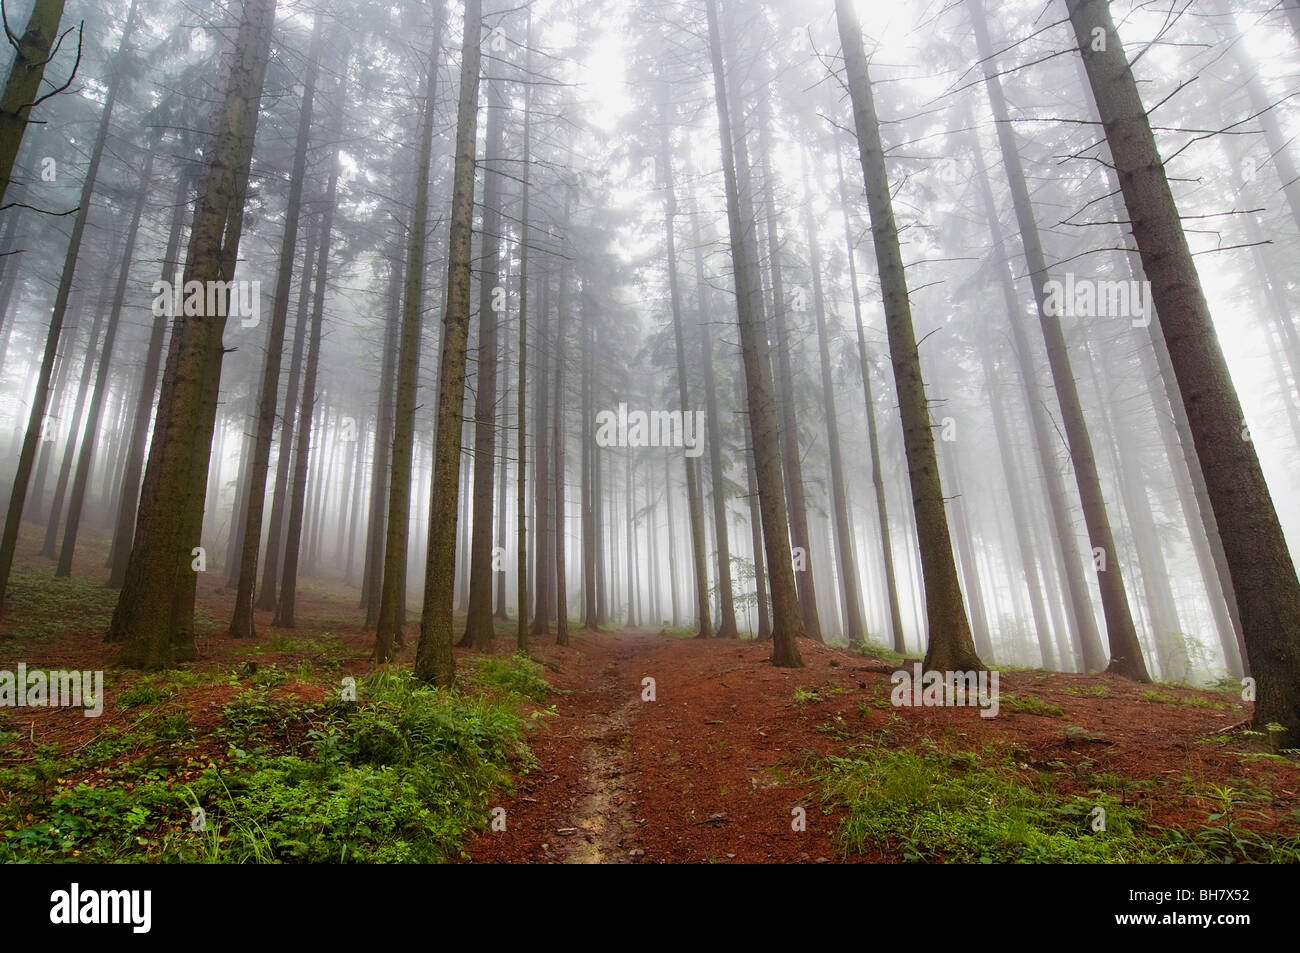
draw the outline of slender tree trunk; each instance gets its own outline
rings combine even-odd
[[[530,83],[525,88],[521,176],[520,254],[518,332],[518,368],[516,418],[517,434],[516,484],[517,606],[516,647],[519,653],[526,654],[528,649],[528,572],[526,504],[526,405],[527,383],[528,257],[530,236],[531,122],[532,88]],[[532,14],[529,10],[526,34],[526,73],[531,76],[532,60]]]
[[[711,496],[719,608],[718,628],[715,634],[720,638],[738,638],[735,615],[729,532],[727,524],[727,499],[721,416],[713,354],[710,293],[703,257],[703,244],[699,228],[699,215],[696,209],[691,216],[697,299],[697,317],[702,351]],[[709,637],[702,624],[697,637]],[[703,480],[701,476],[698,492],[703,494]],[[706,597],[703,602],[706,611],[710,601]],[[707,595],[707,569],[704,589]]]
[[[307,352],[297,430],[298,435],[294,463],[292,498],[290,503],[283,573],[280,583],[280,596],[273,625],[291,628],[295,625],[294,613],[307,471],[311,450],[311,426],[315,403],[326,285],[328,274],[332,224],[336,204],[339,173],[338,148],[336,144],[332,159],[317,243],[317,258],[314,269],[315,286],[311,309],[310,336]],[[340,83],[335,108],[339,117],[338,130],[342,134],[342,124],[344,87]],[[283,430],[286,434],[290,432],[290,422],[286,419]],[[268,549],[268,560],[272,559],[272,551]],[[308,272],[304,268],[304,282]],[[325,430],[323,417],[321,432]]]
[[[280,447],[277,457],[266,549],[267,557],[262,563],[260,588],[255,608],[265,610],[276,609],[276,586],[283,564],[286,497],[289,493],[290,471],[295,456],[293,451],[298,413],[298,400],[301,387],[302,369],[311,318],[311,300],[315,260],[320,240],[320,222],[318,217],[315,227],[308,227],[297,302],[293,349],[285,392],[285,401],[281,420]]]
[[[78,431],[81,426],[95,363],[96,352],[100,350],[100,333],[104,323],[104,313],[101,307],[96,307],[85,358],[82,364],[75,403],[69,425],[53,499],[47,521],[41,554],[48,558],[55,558],[58,530],[63,514],[63,508],[72,471],[72,463],[76,456],[78,441]]]
[[[549,408],[549,372],[551,353],[548,337],[549,305],[549,274],[545,269],[541,276],[542,294],[538,317],[539,337],[538,372],[534,386],[534,431],[535,435],[534,468],[534,611],[531,635],[548,635],[552,607],[551,590],[553,580],[550,557],[553,550],[553,536],[550,523],[552,500],[550,487]]]
[[[758,278],[754,236],[755,224],[752,214],[742,217],[718,21],[717,0],[707,0],[710,47],[727,197],[728,218],[751,435],[772,596],[774,621],[772,662],[779,667],[802,667],[796,639],[805,634],[801,618],[790,544],[780,452],[780,437],[767,352],[766,331],[762,310],[762,289]]]
[[[387,513],[386,506],[390,482],[389,467],[391,459],[394,401],[393,385],[395,381],[402,301],[401,294],[405,284],[405,256],[399,252],[400,243],[395,241],[390,260],[394,262],[390,279],[390,292],[376,418],[376,428],[371,470],[372,475],[362,582],[361,605],[366,609],[365,628],[372,629],[377,624],[381,592]]]
[[[126,288],[146,198],[151,190],[154,149],[150,148],[147,154],[122,253],[122,260],[101,351],[93,396],[84,426],[76,472],[69,502],[66,527],[55,575],[59,577],[70,576],[78,531],[108,387],[112,355],[126,292]]]
[[[929,638],[924,667],[947,672],[984,669],[973,642],[957,575],[921,368],[878,123],[859,26],[849,0],[835,0],[836,15],[845,61],[882,289],[891,357],[900,411],[924,581]]]
[[[792,344],[784,285],[778,215],[774,200],[775,184],[770,168],[767,123],[765,115],[759,125],[761,165],[766,223],[766,233],[773,311],[773,320],[777,341],[777,382],[781,424],[780,433],[787,505],[792,541],[802,559],[796,558],[796,581],[804,632],[810,637],[822,642],[821,626],[818,614],[814,565],[804,489],[794,382]],[[737,174],[742,195],[746,192],[749,163],[742,134],[738,139],[736,151]]]
[[[259,398],[252,457],[248,476],[247,511],[235,606],[227,634],[236,638],[251,638],[255,634],[254,601],[270,453],[274,433],[285,332],[306,169],[307,153],[311,133],[314,101],[324,37],[324,14],[318,10],[315,17],[297,131],[297,138],[279,254],[274,296]],[[292,452],[282,433],[281,452],[287,454]],[[268,549],[267,558],[272,565],[277,561],[277,554]]]
[[[468,331],[470,317],[471,251],[482,22],[481,0],[466,0],[465,8],[448,257],[447,295],[440,363],[424,598],[415,670],[416,678],[450,688],[454,681],[453,629],[452,608],[454,592],[455,549]]]
[[[565,446],[564,415],[565,330],[569,315],[569,267],[566,260],[560,268],[557,318],[555,338],[555,368],[552,435],[554,460],[555,522],[555,559],[557,633],[556,644],[567,646],[569,642],[566,566]],[[570,233],[571,211],[573,187],[565,187],[563,233],[567,238]]]
[[[695,412],[690,399],[682,301],[678,277],[676,243],[674,226],[677,208],[669,129],[669,108],[665,100],[660,102],[659,180],[665,203],[665,230],[666,264],[672,312],[679,403],[684,416]],[[705,531],[698,479],[697,458],[683,453],[691,538],[698,625],[697,637],[708,638],[712,636],[712,624],[710,616]],[[719,422],[711,415],[708,422],[711,435],[716,433]],[[710,451],[721,455],[716,438],[711,438]],[[707,320],[701,301],[700,325],[703,329]],[[706,372],[712,378],[711,359]],[[730,574],[728,570],[725,577],[730,586]],[[697,266],[703,255],[697,252]],[[734,604],[732,610],[732,626],[734,630]],[[705,284],[701,279],[700,288],[702,293]]]
[[[373,660],[383,663],[391,661],[402,640],[402,628],[406,599],[406,579],[413,445],[423,303],[424,267],[428,228],[429,183],[439,56],[446,13],[442,4],[435,4],[432,39],[423,87],[423,105],[419,137],[420,150],[415,169],[415,201],[407,248],[394,406],[393,438],[388,478],[389,482],[382,578],[375,580],[381,588]],[[474,98],[477,102],[477,3],[472,15],[466,10],[466,50],[474,33]],[[434,671],[417,662],[416,669],[422,679],[449,686],[454,664]],[[460,188],[461,149],[458,130],[456,189]],[[431,547],[427,573],[436,572]],[[454,571],[454,557],[448,552],[445,564]],[[448,334],[453,318],[449,310],[445,324]],[[451,443],[459,447],[459,429]],[[420,636],[422,659],[426,637]],[[453,531],[456,523],[454,511],[450,520]],[[454,469],[450,485],[457,484]],[[445,661],[450,663],[450,644]],[[444,350],[450,345],[443,337]]]
[[[128,49],[137,19],[138,3],[133,0],[112,72],[79,199],[47,333],[45,348],[30,409],[28,422],[13,481],[3,534],[0,538],[0,612],[3,608],[28,487],[47,411],[50,380],[66,314],[77,262],[116,101],[120,90]],[[31,109],[38,97],[44,67],[65,5],[59,0],[36,0],[26,32],[17,44],[14,64],[0,104],[0,204],[7,190],[14,162]]]
[[[1254,720],[1259,729],[1275,722],[1282,727],[1284,744],[1300,735],[1300,588],[1295,569],[1226,364],[1141,98],[1107,5],[1096,0],[1066,0],[1129,214],[1132,228],[1184,404],[1223,543],[1241,613],[1246,644],[1257,686]],[[1104,38],[1104,49],[1096,49],[1095,36]]]
[[[981,0],[968,0],[1004,165],[1006,169],[1053,380],[1094,558],[1110,650],[1109,671],[1141,682],[1150,681],[1139,646],[1088,430],[1083,413],[1059,315],[1048,304],[1048,271],[1009,114],[1002,91]],[[1090,658],[1090,642],[1085,640],[1085,666],[1089,669],[1100,668],[1100,659]]]
[[[840,151],[836,148],[836,160],[844,217],[846,249],[854,310],[860,373],[863,384],[865,411],[877,521],[880,534],[883,579],[888,607],[889,629],[885,639],[899,653],[904,652],[903,630],[896,583],[893,554],[887,511],[887,498],[881,463],[876,414],[870,376],[870,360],[864,331],[860,292],[858,287],[856,261],[856,247],[851,233],[848,196]]]
[[[596,630],[596,538],[592,472],[594,467],[595,450],[590,426],[584,425],[581,429],[581,461],[580,502],[583,556],[583,626],[590,630]],[[594,335],[588,295],[584,286],[580,299],[582,345],[580,349],[582,420],[591,422],[594,418],[593,369]]]
[[[851,646],[864,643],[865,635],[862,622],[857,568],[853,555],[849,526],[847,489],[845,480],[831,367],[830,344],[826,323],[826,307],[823,290],[821,253],[813,218],[811,202],[805,202],[805,229],[809,246],[822,392],[826,422],[830,474],[832,483],[833,525],[845,624],[845,633]],[[805,169],[805,189],[811,197],[811,190]],[[806,163],[806,155],[800,154]]]
[[[494,166],[503,160],[504,114],[506,103],[500,80],[485,80],[487,104],[484,167],[481,250],[479,262],[479,288],[477,366],[474,417],[473,513],[469,575],[469,600],[465,633],[459,644],[490,653],[493,632],[492,607],[493,520],[498,346],[498,287],[502,287],[500,270],[501,176]]]

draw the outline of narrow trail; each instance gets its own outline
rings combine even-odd
[[[1087,790],[1086,777],[1103,772],[1160,782],[1144,794],[1154,822],[1175,823],[1202,809],[1170,778],[1237,778],[1244,769],[1238,753],[1197,742],[1240,720],[1241,713],[1203,692],[1199,706],[1152,702],[1147,687],[1110,676],[1023,671],[1002,673],[1003,708],[997,718],[983,719],[975,708],[895,708],[891,703],[890,665],[846,650],[801,640],[805,668],[781,669],[770,665],[770,642],[688,639],[647,632],[587,632],[578,628],[565,648],[549,637],[534,638],[529,648],[556,692],[544,704],[554,706],[527,739],[538,764],[493,804],[506,810],[506,829],[479,834],[464,845],[463,860],[476,863],[792,863],[898,861],[903,855],[885,845],[869,854],[846,856],[835,837],[847,808],[826,796],[818,779],[832,757],[849,757],[870,747],[907,751],[926,745],[980,752],[994,746],[1029,770],[1080,772],[1079,790]],[[1295,798],[1291,771],[1259,761],[1260,785]],[[654,699],[643,698],[643,678],[654,679]],[[503,638],[494,650],[507,653],[514,647]]]
[[[792,698],[801,675],[765,664],[770,648],[757,643],[698,641],[645,632],[578,633],[567,648],[539,643],[532,654],[547,667],[546,677],[559,692],[553,699],[556,712],[529,741],[540,764],[501,805],[506,808],[506,830],[481,835],[467,846],[466,855],[475,862],[625,863],[678,861],[715,862],[768,859],[809,860],[830,851],[825,832],[816,837],[790,831],[790,807],[808,800],[785,780],[787,758],[805,759],[812,751],[796,745],[784,749],[770,742],[783,731],[769,726],[797,716]],[[745,674],[752,667],[781,685],[774,691],[759,689],[757,698],[745,700]],[[744,710],[752,700],[767,709],[761,716]],[[653,679],[653,699],[645,690],[645,678]],[[773,841],[787,840],[785,850],[775,850]]]
[[[634,844],[639,825],[635,816],[634,761],[629,746],[632,724],[643,704],[639,695],[634,694],[619,705],[618,699],[625,696],[629,664],[646,649],[644,640],[638,640],[628,658],[610,662],[602,671],[596,686],[582,693],[590,697],[577,700],[579,704],[591,704],[585,734],[588,742],[581,752],[579,769],[584,789],[578,795],[570,825],[556,830],[564,837],[557,852],[559,861],[570,863],[628,863],[645,852]],[[606,705],[617,706],[607,715],[601,713]]]

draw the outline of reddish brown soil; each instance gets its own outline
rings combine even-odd
[[[1152,821],[1173,826],[1202,820],[1213,808],[1184,793],[1184,777],[1205,785],[1248,778],[1275,797],[1267,816],[1251,826],[1295,831],[1300,775],[1295,767],[1266,759],[1243,762],[1244,739],[1236,732],[1225,745],[1196,743],[1242,721],[1249,713],[1230,704],[1223,710],[1145,700],[1142,693],[1153,689],[1110,677],[1031,672],[1002,673],[1000,716],[983,720],[975,708],[891,708],[889,677],[881,662],[806,641],[799,646],[807,667],[792,671],[771,666],[768,646],[751,642],[689,640],[644,633],[580,634],[565,649],[536,639],[533,657],[547,664],[552,685],[568,692],[554,700],[558,713],[532,740],[541,767],[500,803],[507,809],[507,831],[480,835],[465,851],[476,862],[809,862],[847,860],[836,849],[834,834],[844,810],[822,802],[808,778],[817,758],[847,751],[888,726],[891,744],[906,749],[927,738],[965,750],[997,744],[1031,767],[1059,761],[1102,773],[1166,782],[1143,794]],[[1024,713],[1007,707],[1011,694],[1060,707],[1065,715]],[[1159,687],[1161,694],[1225,704],[1224,695]],[[807,831],[792,831],[792,809],[806,808]],[[642,678],[655,678],[656,701],[642,701]],[[1104,684],[1106,697],[1076,694]],[[796,701],[797,686],[819,697]],[[889,861],[894,855],[851,858]]]
[[[1188,793],[1189,786],[1251,784],[1272,794],[1272,804],[1253,802],[1249,827],[1300,832],[1300,772],[1293,763],[1251,756],[1261,744],[1235,729],[1250,716],[1249,707],[1221,694],[1133,684],[1118,678],[1025,671],[1002,673],[1000,717],[983,719],[976,708],[894,708],[889,705],[891,665],[841,649],[801,641],[804,669],[773,668],[767,645],[748,641],[693,640],[646,632],[590,633],[577,628],[568,647],[555,646],[553,636],[532,638],[529,653],[546,668],[555,714],[538,718],[530,739],[538,767],[492,803],[506,808],[506,831],[480,834],[466,845],[463,856],[470,862],[802,862],[899,859],[893,852],[847,859],[838,851],[834,835],[844,809],[822,801],[811,778],[818,759],[870,743],[909,749],[928,739],[956,750],[982,751],[991,744],[1029,768],[1055,763],[1079,769],[1078,789],[1086,791],[1088,772],[1159,781],[1137,793],[1153,823],[1197,827],[1214,806]],[[360,628],[356,589],[333,584],[300,591],[297,630],[270,630],[270,613],[258,613],[259,643],[273,634],[319,638],[327,633],[348,645],[340,675],[367,672],[372,635]],[[122,672],[101,719],[64,709],[4,710],[6,728],[23,731],[26,759],[43,743],[73,751],[112,724],[130,725],[135,713],[116,707],[112,697],[139,676]],[[27,621],[12,611],[0,623],[0,669],[24,660],[31,665],[111,669],[117,647],[102,642],[102,631],[83,630],[13,648]],[[216,624],[200,636],[197,668],[228,672],[247,661],[249,643],[224,637],[232,596],[221,588],[225,575],[214,571],[199,577],[199,604]],[[204,683],[181,691],[161,708],[186,708],[200,744],[211,735],[222,707],[242,686]],[[258,654],[256,663],[290,668],[310,658],[309,653]],[[324,686],[291,680],[275,691],[320,698]],[[1061,708],[1061,714],[1015,710],[1011,696]],[[31,534],[25,532],[23,561],[41,566]],[[493,652],[514,651],[504,623]],[[806,831],[792,830],[793,809],[806,809]],[[643,678],[655,679],[655,701],[643,701]],[[412,630],[397,664],[409,664],[414,650]],[[103,571],[88,557],[78,571],[101,578]],[[1141,696],[1153,690],[1179,701],[1154,701]]]

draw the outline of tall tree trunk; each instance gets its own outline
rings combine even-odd
[[[320,219],[318,215],[315,226],[307,228],[296,313],[293,348],[285,392],[285,401],[281,417],[280,448],[277,457],[266,549],[267,557],[262,561],[260,586],[255,608],[265,610],[276,609],[276,586],[283,564],[286,499],[289,492],[291,466],[295,456],[293,451],[298,413],[298,400],[301,389],[302,371],[311,319],[311,300],[315,261],[320,240]]]
[[[972,143],[972,154],[975,163],[976,181],[990,231],[995,256],[997,276],[1012,336],[1012,350],[1018,360],[1019,374],[1042,484],[1048,499],[1054,546],[1054,560],[1059,569],[1064,591],[1062,601],[1071,611],[1073,652],[1069,655],[1085,671],[1101,664],[1102,650],[1065,494],[1053,449],[1052,430],[1042,403],[1036,392],[1030,345],[1020,317],[1021,310],[982,152],[978,143]],[[1068,671],[1067,656],[1062,654],[1062,668]],[[1093,659],[1092,667],[1084,659]]]
[[[500,271],[501,192],[501,174],[494,167],[503,160],[504,112],[507,105],[500,81],[487,79],[485,156],[479,161],[484,170],[479,276],[477,364],[474,416],[474,449],[472,534],[469,573],[469,600],[465,633],[459,644],[489,653],[493,634],[492,605],[493,521],[498,343],[497,288],[502,287]]]
[[[840,150],[836,148],[836,160],[844,218],[846,250],[854,312],[860,373],[863,384],[865,411],[877,521],[880,535],[883,580],[888,606],[889,630],[886,634],[886,640],[899,654],[905,651],[889,524],[886,492],[881,461],[875,407],[870,376],[870,362],[863,321],[860,293],[857,280],[856,247],[852,237],[849,215],[849,203]]]
[[[975,649],[957,576],[921,368],[878,123],[859,25],[849,0],[835,0],[835,10],[847,73],[884,303],[889,344],[900,411],[924,583],[929,639],[924,665],[928,670],[951,671],[979,670],[985,668]]]
[[[239,576],[234,608],[227,634],[237,638],[250,638],[255,634],[254,601],[271,445],[274,434],[286,324],[312,121],[314,101],[324,37],[324,14],[319,10],[315,16],[297,130],[297,137],[279,253],[274,296],[259,398],[252,457],[248,476],[247,509]],[[292,453],[281,432],[281,453]],[[268,549],[267,562],[275,563],[278,555]]]
[[[595,511],[592,474],[596,452],[590,426],[582,426],[581,431],[581,452],[580,507],[582,537],[583,577],[583,626],[590,630],[596,629],[596,558]],[[581,330],[581,381],[582,421],[594,420],[593,392],[594,362],[594,335],[589,296],[584,285],[580,298]]]
[[[675,226],[677,204],[669,130],[669,108],[665,97],[660,103],[659,184],[664,195],[666,264],[672,312],[679,403],[683,415],[694,413],[689,394],[683,311],[678,277]],[[697,458],[683,453],[691,535],[696,604],[698,615],[697,637],[708,638],[712,635],[704,522],[698,481]],[[715,434],[719,422],[710,415],[709,427]],[[715,438],[710,440],[710,450],[721,454]],[[706,320],[702,301],[700,321],[702,328]],[[726,577],[729,585],[731,576],[728,570]],[[731,625],[734,630],[734,605]],[[697,254],[697,265],[703,255]],[[708,374],[712,377],[710,360]]]
[[[86,401],[89,393],[96,353],[100,348],[100,333],[104,323],[104,313],[101,307],[96,306],[85,358],[81,368],[76,397],[69,425],[53,499],[47,521],[41,554],[48,558],[56,558],[55,546],[74,459],[76,455],[79,430]],[[107,284],[107,273],[101,283]]]
[[[0,538],[0,612],[4,608],[8,579],[12,566],[27,491],[45,419],[49,397],[49,385],[67,311],[76,266],[116,101],[125,71],[130,41],[137,21],[138,2],[133,0],[113,67],[72,227],[47,332],[45,348],[30,406],[28,422],[13,481],[3,534]],[[64,6],[61,0],[36,0],[25,35],[17,42],[15,60],[0,106],[0,203],[8,186],[14,162],[31,109],[38,97],[43,70]]]
[[[553,536],[550,517],[552,502],[550,483],[551,466],[549,441],[550,421],[549,407],[551,350],[548,338],[549,306],[549,272],[544,269],[541,276],[541,305],[538,311],[539,345],[538,356],[538,371],[534,387],[534,430],[535,436],[534,465],[534,614],[530,632],[534,635],[549,635],[549,622],[552,611],[551,589],[553,582],[550,557],[553,551]]]
[[[565,331],[569,316],[569,267],[566,259],[560,267],[556,330],[554,338],[555,364],[552,437],[554,461],[555,525],[555,565],[557,632],[556,644],[567,646],[569,642],[566,565],[565,445],[564,422]],[[563,234],[569,240],[574,187],[566,185],[564,203]]]
[[[391,263],[390,288],[376,416],[376,427],[371,469],[372,474],[361,592],[361,604],[365,609],[365,628],[372,629],[377,625],[381,594],[391,454],[397,356],[402,308],[402,291],[405,285],[405,256],[400,252],[401,241],[395,241],[389,259]]]
[[[383,663],[391,661],[402,640],[402,626],[406,600],[406,579],[413,445],[423,303],[424,267],[428,227],[429,182],[439,57],[446,13],[442,4],[435,4],[432,40],[423,85],[423,106],[419,136],[419,156],[415,169],[415,200],[407,247],[396,385],[382,577],[376,581],[381,591],[373,660]],[[477,35],[475,31],[474,97],[477,102]],[[449,685],[451,674],[439,672],[438,684]],[[470,10],[466,11],[466,43],[471,33]],[[435,677],[431,671],[422,671],[417,661],[417,670],[425,680]],[[454,557],[448,553],[445,562],[454,571]],[[461,159],[458,127],[457,177]],[[475,8],[473,22],[476,32],[478,16]],[[454,531],[456,521],[454,512],[450,521]],[[447,441],[459,446],[459,429],[455,441]],[[431,550],[428,567],[434,566]],[[448,340],[444,337],[442,347],[448,347]],[[450,312],[445,323],[450,328]],[[453,471],[452,486],[457,482]]]
[[[524,115],[522,139],[520,241],[518,364],[516,419],[517,432],[516,487],[517,605],[516,648],[519,653],[526,654],[528,649],[528,572],[526,504],[526,446],[527,442],[526,407],[527,381],[528,259],[530,235],[531,169],[531,123],[532,87],[529,83],[524,90]],[[531,77],[532,59],[532,17],[531,9],[528,15],[525,45],[527,49],[525,71]]]
[[[1001,86],[981,0],[968,0],[1003,162],[1007,174],[1050,367],[1094,559],[1110,651],[1108,671],[1142,682],[1150,681],[1137,638],[1086,421],[1083,413],[1059,315],[1048,304],[1048,271],[1013,130]],[[1085,638],[1085,667],[1090,670],[1101,668],[1101,660],[1094,657],[1095,647]]]
[[[792,345],[784,285],[778,213],[775,204],[775,183],[770,168],[767,118],[765,114],[759,124],[761,166],[766,223],[766,233],[773,311],[772,323],[777,331],[777,385],[780,410],[780,435],[787,506],[792,541],[802,559],[797,560],[795,576],[804,631],[811,639],[823,640],[818,612],[811,538],[809,532],[799,439],[799,431],[794,382]],[[749,164],[742,127],[738,138],[735,158],[743,208],[745,194],[751,189],[747,183]],[[762,109],[766,102],[765,96],[759,104]],[[758,259],[755,245],[754,262]]]
[[[806,201],[804,207],[806,235],[809,246],[822,392],[826,422],[830,474],[832,486],[833,523],[846,633],[850,645],[860,645],[866,639],[862,622],[858,577],[849,526],[847,489],[844,474],[832,375],[829,337],[826,325],[826,305],[823,292],[821,252],[814,223],[811,201]],[[805,189],[811,199],[811,186],[804,168]],[[806,155],[801,152],[801,158],[806,165]]]
[[[1300,734],[1300,587],[1293,563],[1229,373],[1142,100],[1107,4],[1094,0],[1066,0],[1129,214],[1132,228],[1188,418],[1223,543],[1241,613],[1245,641],[1257,687],[1254,720],[1257,728],[1279,723],[1291,745]]]
[[[797,637],[804,635],[791,553],[780,452],[780,436],[774,399],[762,306],[762,288],[758,277],[754,238],[755,222],[752,214],[742,217],[718,21],[717,0],[707,0],[709,37],[728,211],[728,219],[751,434],[772,596],[774,621],[772,662],[779,667],[801,667],[803,663],[797,647]]]
[[[151,147],[148,151],[122,253],[122,260],[101,351],[93,396],[84,426],[76,472],[69,501],[66,527],[55,575],[59,577],[70,576],[78,531],[109,382],[109,373],[116,335],[126,294],[126,288],[146,198],[151,193],[153,164],[155,149]]]
[[[222,358],[226,307],[217,315],[183,315],[175,317],[166,372],[142,490],[136,535],[108,639],[125,642],[119,661],[131,667],[157,668],[196,654],[193,639],[194,549],[198,542]],[[250,163],[275,14],[275,0],[245,0],[235,46],[229,58],[223,99],[217,115],[194,218],[184,274],[185,282],[230,281],[237,258]]]
[[[481,0],[466,0],[465,9],[448,257],[447,293],[440,364],[424,598],[415,672],[417,678],[450,688],[454,681],[455,662],[452,650],[455,550],[468,332],[470,316],[471,254],[482,17]]]
[[[729,532],[727,524],[727,499],[725,465],[723,454],[722,421],[717,389],[712,337],[710,326],[712,312],[710,290],[705,269],[698,211],[692,202],[692,240],[696,281],[697,317],[702,351],[712,512],[719,607],[717,638],[738,638],[735,615]],[[697,637],[709,637],[702,624]],[[698,493],[703,494],[703,481],[701,476]],[[706,598],[703,603],[706,608],[710,601]]]
[[[315,283],[311,311],[310,336],[307,351],[294,457],[293,486],[289,512],[283,572],[280,584],[280,596],[273,625],[291,628],[296,624],[294,616],[307,472],[311,451],[311,425],[316,399],[316,390],[333,218],[335,211],[339,173],[338,147],[336,143],[332,158],[317,242],[317,259],[313,270]],[[339,118],[338,131],[342,134],[343,97],[346,88],[340,83],[334,108]],[[283,433],[290,433],[290,423],[286,418]],[[273,560],[273,551],[268,548],[268,561]],[[304,282],[308,272],[304,268]],[[321,432],[325,430],[323,417]]]

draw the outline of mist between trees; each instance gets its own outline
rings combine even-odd
[[[1300,520],[1300,342],[1295,319],[1300,222],[1296,92],[1300,14],[1270,0],[1208,0],[1161,10],[1123,0],[956,0],[945,4],[761,3],[754,0],[323,3],[33,0],[5,5],[14,59],[0,108],[0,478],[9,504],[0,546],[0,607],[14,571],[53,562],[57,576],[98,570],[120,594],[108,632],[125,666],[157,668],[194,658],[197,576],[216,575],[233,600],[219,626],[237,639],[290,627],[304,581],[342,589],[382,663],[413,643],[417,677],[450,686],[455,642],[490,651],[495,620],[514,619],[517,647],[573,629],[686,628],[702,637],[771,639],[773,665],[800,666],[800,640],[885,646],[948,672],[1015,665],[1203,685],[1245,681],[1257,725],[1300,731],[1300,590],[1287,538]]]

